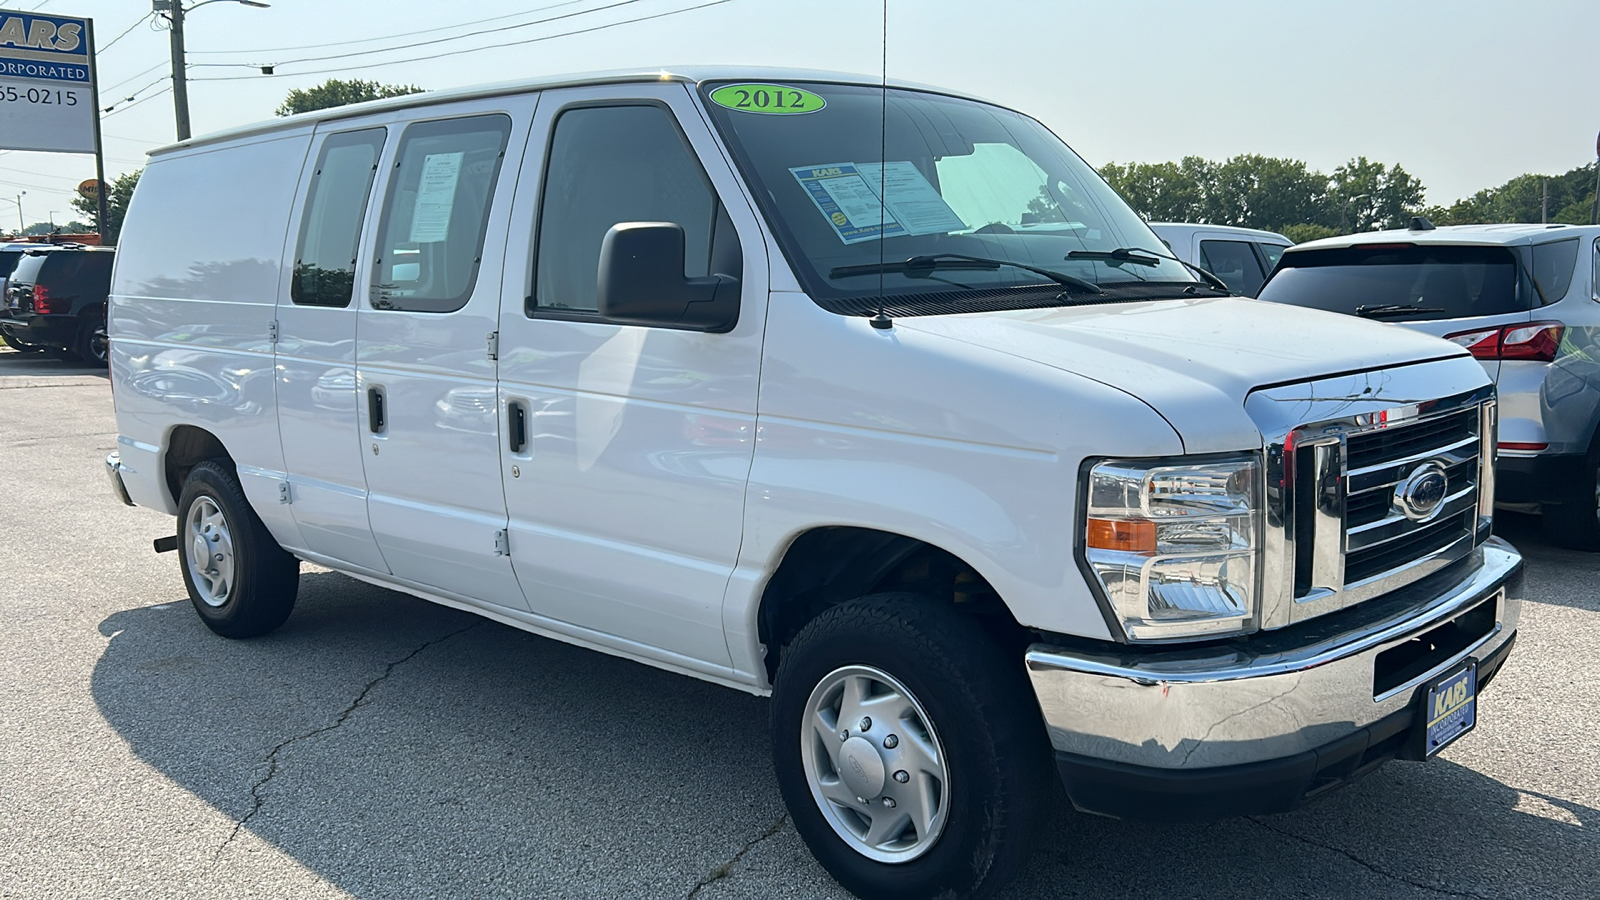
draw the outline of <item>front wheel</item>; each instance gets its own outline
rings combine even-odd
[[[279,627],[292,612],[298,588],[299,561],[278,545],[247,501],[234,475],[223,465],[213,460],[197,464],[188,474],[179,504],[178,546],[182,575],[193,605],[203,621],[214,633],[233,639],[261,636]]]
[[[864,898],[968,896],[1003,884],[1027,858],[1030,838],[1049,790],[1048,741],[1019,659],[1010,658],[984,636],[979,624],[935,601],[908,593],[868,596],[828,610],[805,627],[786,650],[775,681],[773,709],[774,756],[779,783],[796,828],[820,863],[846,888]]]

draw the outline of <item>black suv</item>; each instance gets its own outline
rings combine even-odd
[[[67,244],[26,251],[10,275],[4,303],[4,315],[0,317],[0,331],[7,339],[6,344],[50,347],[95,366],[107,365],[106,311],[115,250]]]

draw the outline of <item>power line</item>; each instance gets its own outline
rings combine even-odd
[[[124,79],[113,86],[101,88],[101,94],[107,94],[114,93],[119,88],[124,85],[132,82],[157,69],[167,67],[170,63],[167,61],[163,60],[136,74]]]
[[[567,0],[555,4],[503,15],[420,30],[373,37],[315,44],[273,48],[241,49],[235,50],[189,51],[190,55],[210,55],[265,54],[331,47],[339,47],[438,32],[512,18],[589,1],[591,0]]]
[[[405,63],[424,61],[455,55],[463,55],[483,51],[530,44],[553,39],[595,32],[614,27],[657,19],[729,3],[733,0],[711,0],[693,6],[580,29],[516,41],[395,60],[367,63],[362,65],[267,75],[219,76],[189,79],[193,81],[227,81],[329,74],[370,69]]]
[[[640,0],[617,0],[615,2],[585,10],[581,10],[499,28],[481,30],[448,37],[444,37],[375,49],[287,60],[273,63],[274,66],[342,59],[386,53],[449,42],[487,34],[500,33],[594,13],[636,3]],[[196,63],[194,67],[241,67],[258,68],[260,64],[232,63]]]
[[[159,84],[167,80],[164,76],[147,84],[130,94],[124,99],[112,101],[110,106],[104,107],[102,111],[109,114],[121,105],[136,102],[135,98],[146,90]],[[168,90],[171,89],[169,85]]]
[[[120,114],[145,102],[170,92],[172,88],[170,84],[161,90],[138,99],[119,108],[115,109],[111,112],[103,114],[102,119],[111,117]]]
[[[103,47],[96,48],[96,56],[108,50],[125,37],[141,24],[150,18],[155,13],[151,12],[147,13],[114,38]]]

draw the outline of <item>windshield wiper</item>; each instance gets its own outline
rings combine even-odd
[[[1211,286],[1219,290],[1232,294],[1232,289],[1219,277],[1199,266],[1172,255],[1160,253],[1146,248],[1119,248],[1109,251],[1096,251],[1084,250],[1072,251],[1067,254],[1066,260],[1100,260],[1115,264],[1128,263],[1150,266],[1159,266],[1159,259],[1167,259],[1178,262],[1197,274]],[[1143,256],[1137,254],[1148,254]]]
[[[996,269],[1002,266],[1009,266],[1037,274],[1065,287],[1082,293],[1099,294],[1104,292],[1100,287],[1089,281],[1051,270],[1003,259],[951,253],[940,253],[914,256],[902,261],[865,264],[833,268],[829,273],[830,278],[869,274],[896,273],[917,277],[937,269]]]
[[[1355,308],[1355,313],[1360,316],[1371,318],[1381,318],[1407,315],[1418,313],[1430,313],[1445,312],[1445,309],[1436,307],[1421,307],[1396,304],[1379,304],[1377,305],[1360,305]]]

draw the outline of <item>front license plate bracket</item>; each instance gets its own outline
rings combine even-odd
[[[1465,664],[1425,684],[1419,694],[1417,722],[1420,726],[1420,755],[1422,759],[1430,758],[1460,737],[1473,729],[1476,724],[1477,678],[1477,659],[1469,659]]]

